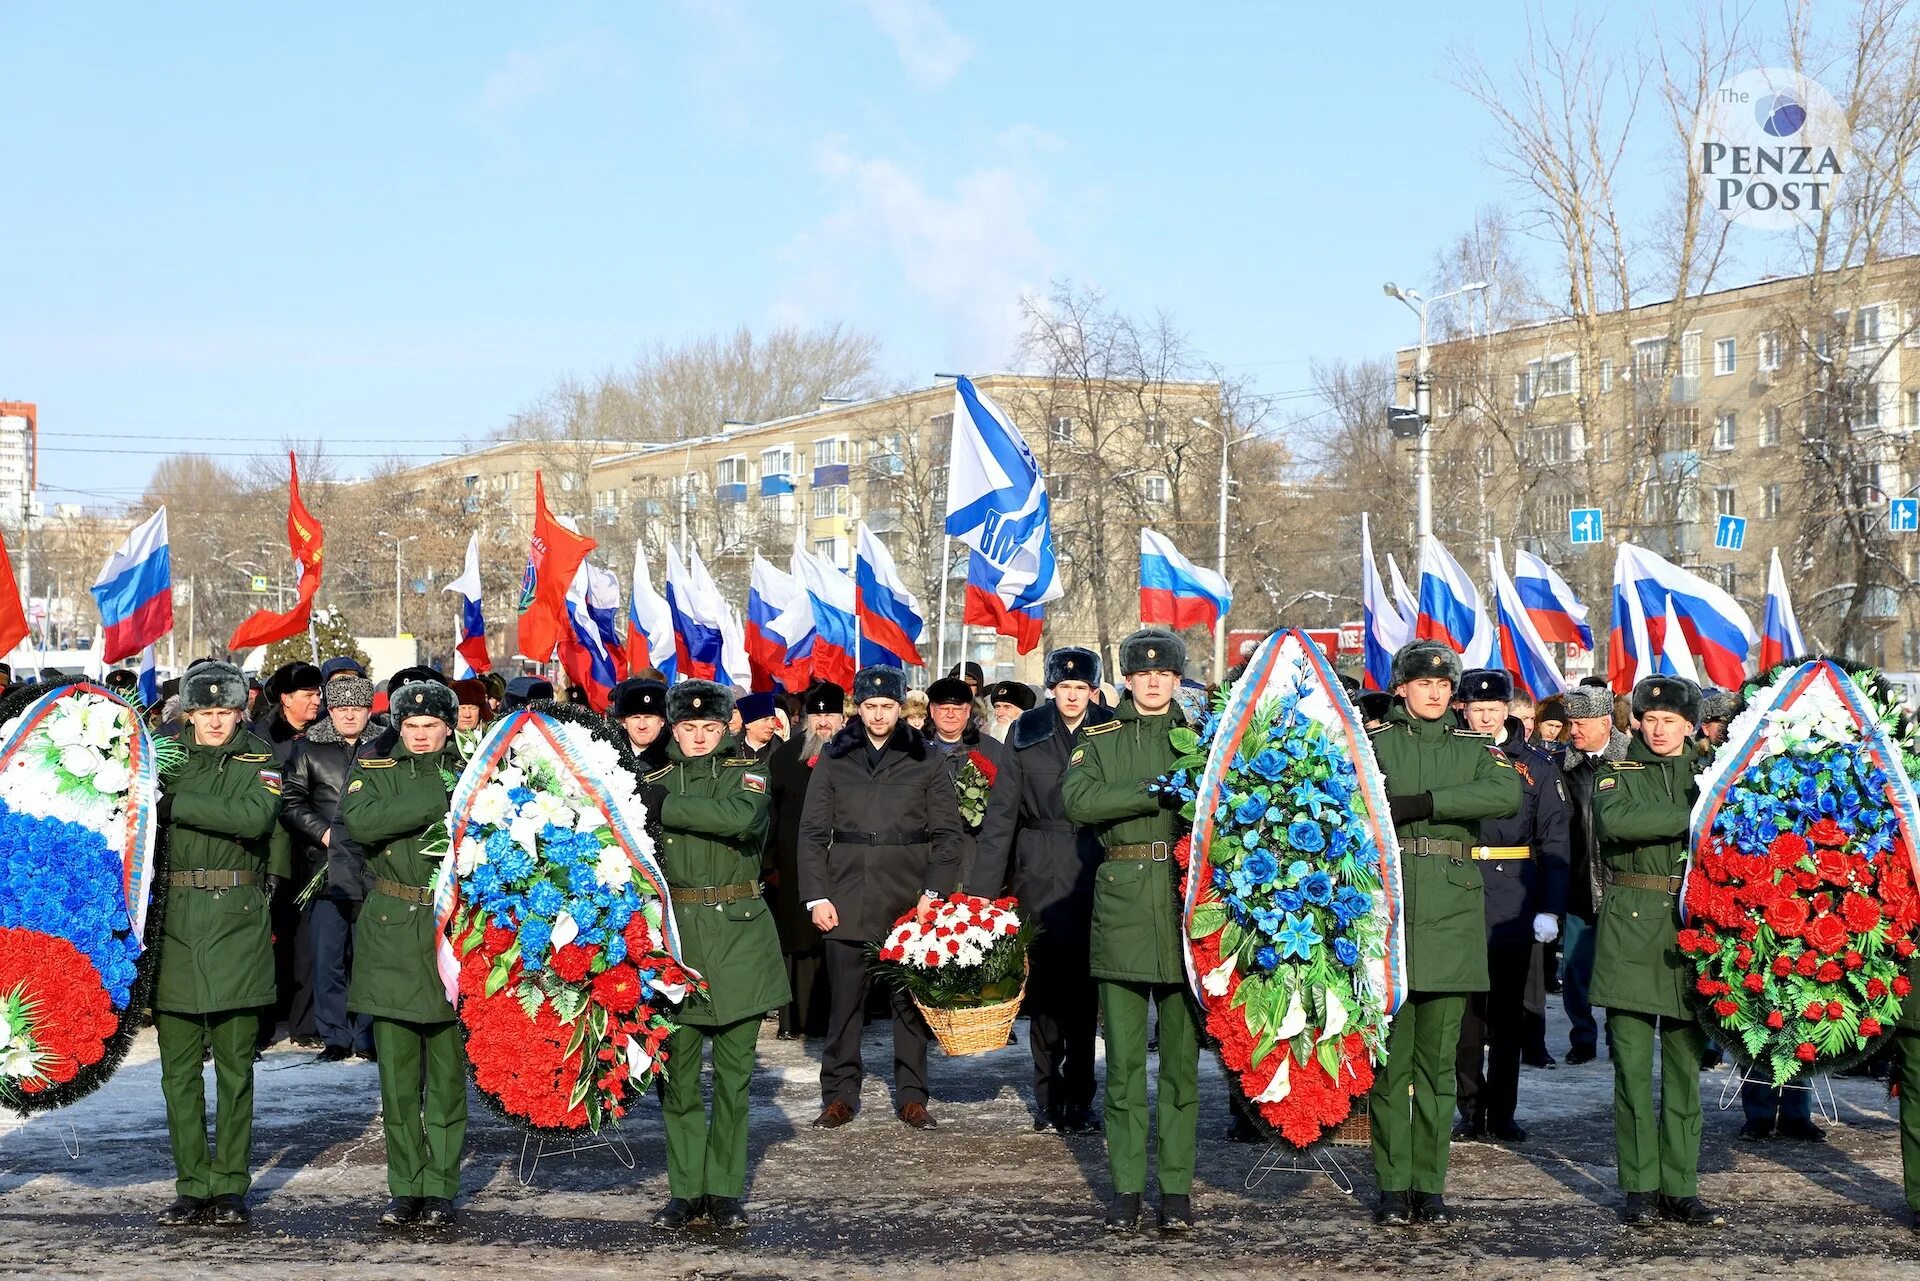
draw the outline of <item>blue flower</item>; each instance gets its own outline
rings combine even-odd
[[[1215,867],[1212,871],[1211,883],[1215,889],[1225,890],[1229,885],[1229,875],[1225,868]]]
[[[1256,850],[1245,859],[1243,869],[1251,883],[1258,885],[1272,882],[1278,874],[1278,864],[1273,855],[1263,850]]]
[[[1335,940],[1333,947],[1334,958],[1343,966],[1350,967],[1357,965],[1360,959],[1360,950],[1350,939],[1343,937]]]
[[[541,880],[527,893],[527,904],[530,915],[550,923],[565,906],[565,898],[559,888],[549,881]]]
[[[1253,912],[1253,919],[1255,926],[1263,936],[1272,937],[1277,935],[1283,923],[1283,919],[1280,913],[1269,909],[1261,909]]]
[[[1308,863],[1303,860],[1295,860],[1289,865],[1288,872],[1289,879],[1295,882],[1309,874],[1312,869]]]
[[[1372,909],[1371,896],[1350,886],[1341,886],[1335,894],[1332,905],[1335,916],[1343,927],[1369,914]]]
[[[1279,953],[1271,946],[1263,946],[1257,951],[1255,956],[1256,964],[1262,969],[1269,972],[1277,969],[1280,959]]]
[[[1284,957],[1311,960],[1312,949],[1323,941],[1310,917],[1290,915],[1278,938]]]
[[[1258,753],[1249,764],[1250,771],[1258,777],[1270,783],[1279,781],[1288,767],[1288,761],[1281,752],[1268,748]]]
[[[1331,902],[1333,895],[1333,887],[1331,879],[1325,871],[1315,871],[1300,881],[1300,891],[1309,903],[1319,906],[1326,906]]]
[[[1303,819],[1291,823],[1287,830],[1289,844],[1297,851],[1307,853],[1317,853],[1324,849],[1326,844],[1325,832],[1318,823]]]
[[[1265,801],[1257,797],[1251,797],[1240,803],[1234,813],[1235,822],[1243,826],[1252,826],[1264,817],[1267,806]]]

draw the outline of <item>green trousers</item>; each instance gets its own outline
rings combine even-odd
[[[1411,993],[1391,1020],[1385,1064],[1378,1066],[1368,1102],[1377,1191],[1444,1194],[1450,1154],[1450,1141],[1457,1094],[1456,1056],[1462,1021],[1468,1002],[1467,993]]]
[[[668,1039],[662,1099],[670,1193],[674,1197],[691,1200],[708,1195],[739,1200],[744,1191],[748,1145],[749,1093],[761,1017],[757,1015],[716,1029],[680,1025]],[[703,1103],[701,1082],[703,1043],[712,1044],[712,1100],[710,1120]]]
[[[250,1187],[249,1169],[253,1115],[253,1063],[259,1016],[255,1009],[242,1009],[203,1014],[153,1011],[160,1058],[162,1089],[176,1174],[176,1194],[203,1199],[228,1194],[244,1196]],[[213,1146],[209,1151],[202,1056],[211,1047],[216,1089]]]
[[[1198,1107],[1198,1028],[1192,1002],[1184,986],[1100,980],[1098,986],[1104,1029],[1106,1070],[1104,1116],[1110,1176],[1115,1194],[1144,1193],[1148,1161],[1147,1058],[1149,1002],[1158,1007],[1159,1070],[1157,1079],[1158,1181],[1161,1194],[1189,1195],[1195,1166]]]
[[[377,1054],[389,1190],[394,1197],[435,1197],[452,1200],[458,1193],[460,1162],[468,1116],[466,1081],[457,1022],[425,1024],[376,1017],[372,1018],[372,1035]]]
[[[1607,1020],[1614,1072],[1615,1132],[1619,1187],[1626,1193],[1661,1193],[1675,1198],[1697,1195],[1697,1166],[1703,1126],[1699,1082],[1705,1037],[1697,1023],[1631,1011],[1609,1010]],[[1652,1081],[1656,1023],[1661,1061],[1661,1097],[1656,1111]]]
[[[1892,1038],[1900,1084],[1898,1106],[1905,1197],[1909,1208],[1920,1212],[1920,1033],[1899,1028]]]

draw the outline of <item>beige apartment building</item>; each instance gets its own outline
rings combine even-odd
[[[1431,348],[1436,534],[1469,566],[1495,539],[1532,548],[1561,569],[1593,610],[1597,633],[1607,625],[1613,550],[1619,540],[1631,540],[1716,580],[1734,594],[1760,624],[1769,551],[1778,548],[1809,644],[1890,668],[1920,668],[1920,533],[1897,532],[1889,523],[1890,501],[1910,494],[1920,473],[1920,258],[1905,257],[1839,272],[1777,278],[1593,317],[1588,323],[1559,320],[1439,341]],[[1602,547],[1575,547],[1568,536],[1570,510],[1602,508],[1608,538]],[[1415,352],[1398,353],[1402,404],[1410,401]],[[1744,542],[1735,550],[1724,516],[1744,520]]]

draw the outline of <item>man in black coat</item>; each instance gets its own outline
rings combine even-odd
[[[607,716],[624,735],[629,752],[637,761],[636,772],[642,775],[656,771],[668,764],[667,749],[671,738],[666,733],[666,686],[664,682],[649,679],[631,678],[618,683],[610,690]]]
[[[1568,1064],[1576,1065],[1592,1061],[1597,1054],[1598,1028],[1588,997],[1593,965],[1598,847],[1593,818],[1593,797],[1596,774],[1602,764],[1624,760],[1631,738],[1614,726],[1614,696],[1604,683],[1593,685],[1584,683],[1567,691],[1563,697],[1569,720],[1569,745],[1561,760],[1569,797],[1570,859],[1564,941],[1562,949],[1562,1002],[1571,1024]]]
[[[780,744],[776,701],[773,692],[755,692],[739,696],[735,710],[740,723],[737,739],[737,749],[741,755],[750,755],[763,765]]]
[[[1041,930],[1030,947],[1026,1005],[1034,1064],[1035,1130],[1054,1128],[1065,1134],[1092,1134],[1100,1128],[1093,1114],[1096,989],[1088,970],[1094,877],[1104,854],[1094,830],[1072,824],[1065,816],[1060,785],[1079,729],[1113,720],[1114,711],[1091,703],[1100,678],[1099,657],[1091,650],[1069,647],[1048,653],[1044,671],[1053,701],[1022,713],[1011,725],[977,843],[969,892],[993,898],[1011,890],[1023,920],[1038,922]]]
[[[1004,751],[1002,743],[982,734],[975,719],[975,701],[965,680],[949,677],[933,682],[926,691],[929,707],[925,737],[935,759],[939,761],[949,778],[956,781],[972,753],[978,752],[998,770]],[[960,884],[970,883],[977,843],[977,828],[964,831],[961,847]]]
[[[258,1045],[263,1049],[276,1041],[278,1024],[285,1021],[288,1037],[297,1045],[311,1049],[320,1043],[316,1035],[308,942],[302,910],[294,903],[300,884],[284,884],[270,898],[276,990],[276,1003],[260,1020]],[[262,713],[250,726],[251,732],[270,745],[277,766],[283,773],[300,739],[321,714],[321,669],[305,661],[287,662],[270,675],[262,691]]]
[[[835,1129],[855,1117],[860,1098],[862,1016],[869,983],[866,946],[882,941],[899,918],[952,892],[958,883],[962,823],[952,782],[921,736],[899,720],[906,684],[902,669],[876,666],[856,673],[854,695],[860,719],[830,741],[813,772],[800,825],[798,859],[799,893],[824,941],[830,998],[829,1031],[820,1070],[824,1107],[814,1126]],[[927,1106],[926,1064],[929,1030],[907,993],[897,985],[891,991],[896,1109],[901,1121],[916,1129],[936,1128]]]
[[[314,1029],[322,1045],[320,1061],[338,1062],[355,1053],[373,1058],[370,1017],[350,1015],[346,1005],[353,929],[368,884],[362,856],[337,821],[340,799],[356,758],[374,755],[377,736],[368,727],[374,688],[364,677],[347,674],[334,676],[326,686],[327,714],[312,724],[297,745],[284,771],[281,821],[293,836],[296,849],[294,892],[323,875],[323,886],[302,911],[298,932],[297,963],[310,990]]]
[[[1507,713],[1513,691],[1507,672],[1477,669],[1463,674],[1459,693],[1468,730],[1491,735],[1520,777],[1523,793],[1521,808],[1512,818],[1483,821],[1480,827],[1488,955],[1489,990],[1470,996],[1456,1053],[1457,1103],[1461,1115],[1453,1136],[1460,1140],[1488,1136],[1503,1142],[1524,1142],[1527,1132],[1514,1121],[1525,1016],[1524,999],[1535,945],[1553,941],[1559,935],[1559,918],[1565,912],[1568,869],[1568,802],[1561,772],[1551,757],[1528,743],[1523,723]]]
[[[816,682],[803,696],[801,730],[772,750],[767,769],[771,804],[769,838],[763,848],[764,880],[779,932],[793,1000],[780,1011],[777,1038],[785,1040],[825,1035],[827,1005],[822,957],[822,939],[799,892],[798,858],[800,823],[816,761],[846,724],[844,689],[830,683]]]

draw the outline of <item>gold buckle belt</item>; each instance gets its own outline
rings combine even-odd
[[[1527,846],[1475,846],[1470,848],[1470,857],[1475,860],[1517,860],[1530,858],[1532,854],[1531,848]]]
[[[677,904],[688,904],[704,906],[722,906],[759,896],[761,892],[759,885],[753,881],[720,886],[696,887],[670,887],[670,899]]]
[[[241,870],[218,870],[200,868],[172,872],[167,880],[170,886],[180,888],[192,888],[206,890],[221,890],[259,884],[260,878],[257,872]]]
[[[1106,858],[1113,860],[1129,860],[1163,862],[1170,859],[1171,844],[1165,841],[1155,841],[1147,843],[1124,844],[1111,847],[1106,850]]]
[[[375,877],[373,883],[374,890],[400,901],[418,905],[431,905],[434,897],[432,888],[412,885],[380,877]]]
[[[1661,876],[1622,872],[1617,872],[1609,868],[1604,873],[1605,884],[1678,896],[1682,889],[1683,878],[1679,876]]]

